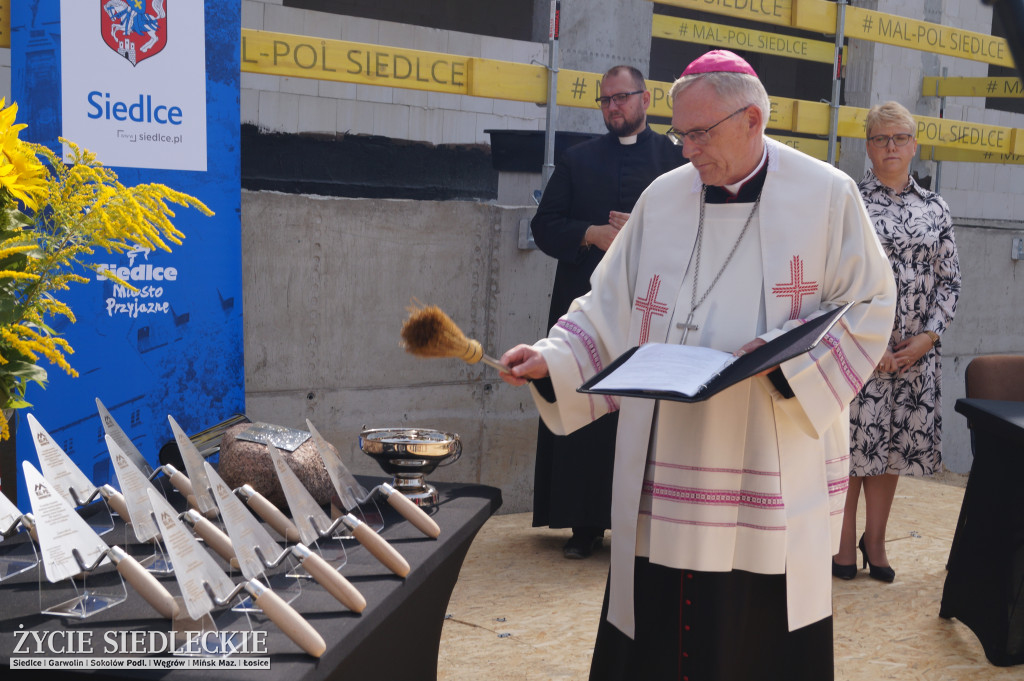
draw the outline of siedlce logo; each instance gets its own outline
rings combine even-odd
[[[134,65],[158,53],[166,46],[168,33],[167,14],[165,7],[167,0],[99,0],[101,8],[100,29],[102,38],[107,45]]]

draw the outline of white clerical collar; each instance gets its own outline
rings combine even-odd
[[[618,137],[619,143],[623,145],[631,145],[636,143],[638,135],[630,135],[632,136]]]
[[[764,145],[762,153],[762,158],[751,173],[741,180],[732,184],[724,185],[724,188],[734,196],[738,194],[738,192],[742,185],[748,181],[756,175],[765,163],[767,154],[767,145]]]

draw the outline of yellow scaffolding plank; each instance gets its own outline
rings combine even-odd
[[[1002,66],[1014,66],[1007,41],[1003,38],[852,6],[845,9],[844,33],[846,37],[871,41]],[[658,0],[658,2],[688,9],[833,35],[836,27],[836,4],[827,0]]]
[[[972,149],[980,152],[1001,153],[1014,153],[1015,130],[1010,128],[944,119],[917,116],[917,127],[916,136],[919,144],[932,145],[960,149]]]
[[[474,58],[469,58],[469,70],[468,93],[474,96],[537,103],[545,103],[547,99],[547,89],[548,71],[545,67],[504,61]]]
[[[915,134],[919,145],[940,147],[951,149],[971,149],[981,152],[1004,154],[1015,153],[1016,130],[1012,128],[915,115],[917,126]],[[838,134],[845,137],[865,138],[864,125],[868,109],[841,106]]]
[[[923,77],[922,82],[922,95],[929,96],[998,97],[1015,98],[1024,98],[1024,88],[1020,79],[1013,77],[948,77],[944,78],[936,77]]]
[[[1014,67],[1007,41],[1003,38],[898,16],[852,6],[846,9],[845,31],[846,37],[861,39],[943,55],[967,59],[996,65]]]
[[[1024,165],[1024,154],[991,152],[966,149],[958,149],[942,147],[935,147],[928,145],[919,145],[919,154],[922,159],[947,162],[991,163]]]
[[[835,34],[837,19],[837,7],[835,2],[820,0],[794,0],[794,5],[792,26],[799,29],[831,35]]]
[[[769,120],[767,127],[774,130],[787,131],[794,131],[795,111],[798,100],[782,97],[770,97],[770,111]]]
[[[542,103],[546,101],[547,69],[542,66],[489,60],[416,50],[247,29],[242,29],[241,70],[247,72],[325,80]]]
[[[823,161],[827,159],[828,145],[828,141],[824,140],[791,136],[774,135],[768,136],[786,145],[803,152],[819,160]],[[841,145],[837,141],[837,160],[839,157],[839,153]]]
[[[653,37],[761,53],[829,64],[833,63],[835,47],[833,43],[780,34],[657,14],[653,14],[652,33]]]
[[[809,134],[824,135],[829,135],[830,106],[826,103],[797,100],[794,107],[794,120],[793,131]]]
[[[688,9],[777,25],[792,26],[793,12],[793,0],[658,0],[659,3]],[[835,23],[834,18],[830,30],[834,33]]]

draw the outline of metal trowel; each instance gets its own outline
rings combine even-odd
[[[177,511],[159,494],[150,489],[149,495],[157,523],[176,569],[175,573],[188,614],[194,620],[201,620],[216,607],[227,604],[244,590],[262,610],[290,639],[311,656],[320,657],[326,649],[326,643],[316,630],[296,611],[275,593],[254,578],[236,586],[177,518]]]
[[[192,487],[192,496],[187,498],[202,514],[208,517],[215,517],[219,512],[217,505],[210,491],[210,482],[207,478],[203,465],[204,459],[195,445],[169,414],[168,419],[177,444]]]
[[[316,448],[319,453],[345,511],[350,512],[371,497],[371,493],[362,486],[348,470],[340,458],[332,452],[327,442],[307,418],[306,424],[313,437]],[[440,534],[440,527],[424,511],[389,484],[383,483],[373,489],[382,491],[390,505],[426,536],[437,538]]]
[[[294,522],[300,533],[303,544],[310,545],[323,537],[330,536],[339,525],[343,524],[362,545],[383,564],[400,577],[406,577],[411,569],[408,562],[385,540],[368,525],[349,513],[333,522],[301,483],[274,445],[266,443],[267,448],[278,476]]]
[[[296,544],[283,550],[221,478],[207,461],[204,465],[209,479],[241,571],[247,579],[255,579],[269,567],[279,565],[286,556],[293,555],[311,576],[340,602],[354,612],[361,613],[365,608],[366,600],[350,582],[333,568],[319,555],[303,544]]]
[[[153,476],[154,470],[141,453],[105,407],[99,398],[95,398],[97,407],[105,433],[113,439],[128,458],[148,477]]]
[[[59,494],[31,463],[23,461],[23,470],[32,508],[45,573],[49,582],[56,583],[92,571],[109,560],[115,564],[117,570],[157,612],[171,620],[178,614],[178,607],[172,595],[143,567],[120,547],[107,545]],[[90,594],[84,593],[62,605],[67,615],[84,617],[100,609],[90,610]]]
[[[58,493],[73,507],[83,506],[91,502],[98,495],[102,496],[122,518],[128,519],[128,512],[124,496],[107,483],[97,487],[89,479],[56,443],[31,413],[26,415],[42,473]]]

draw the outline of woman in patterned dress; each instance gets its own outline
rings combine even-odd
[[[906,108],[894,101],[872,107],[866,118],[867,154],[873,165],[858,186],[881,243],[890,260],[898,289],[898,304],[890,345],[875,372],[851,404],[851,470],[839,552],[833,558],[833,575],[850,580],[856,575],[858,547],[871,577],[890,583],[895,577],[885,551],[885,531],[899,475],[930,475],[939,470],[941,433],[940,340],[954,316],[961,285],[959,265],[949,208],[940,196],[921,187],[909,174],[909,166],[917,148],[914,118]],[[857,543],[856,512],[861,489],[865,498],[866,522],[865,531]]]

